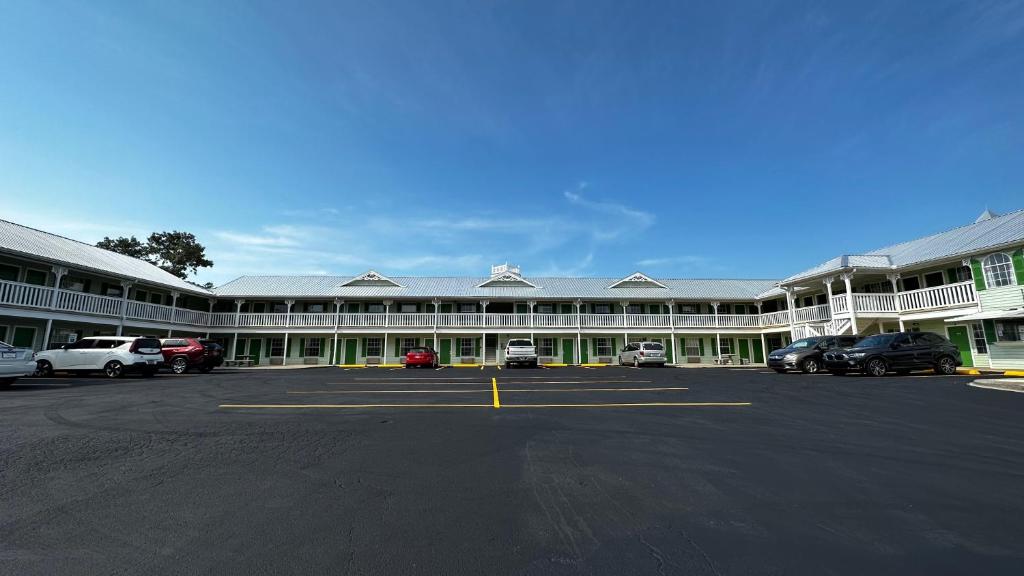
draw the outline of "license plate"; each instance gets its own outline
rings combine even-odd
[[[5,352],[3,353],[2,354],[2,358],[7,359],[12,359],[17,357],[17,353]]]
[[[154,364],[157,362],[154,360],[147,360],[147,364]]]

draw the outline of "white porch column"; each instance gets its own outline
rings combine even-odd
[[[387,355],[389,334],[387,330],[385,330],[382,351],[382,359],[381,364],[385,365],[388,363],[387,359]],[[390,307],[394,302],[391,300],[384,300],[383,303],[385,306],[385,328],[389,327]]]
[[[627,308],[631,302],[623,300],[619,302],[619,303],[623,310],[622,315],[622,325],[624,329],[623,335],[624,337],[623,348],[629,343],[628,331],[627,314]]]
[[[206,338],[209,339],[210,337],[210,332],[209,330],[210,322],[217,299],[215,298],[208,298],[209,308],[205,324],[206,324],[207,328]]]
[[[129,290],[133,286],[134,282],[125,280],[121,281],[122,293],[120,307],[120,319],[116,334],[117,336],[121,336],[123,334],[123,330],[126,318],[128,295]]]
[[[529,308],[529,313],[530,317],[529,319],[531,331],[530,334],[531,341],[536,346],[537,342],[533,339],[535,338],[533,330],[535,327],[535,307],[537,302],[535,300],[531,300],[526,302]]]
[[[898,281],[900,277],[900,273],[891,273],[886,276],[892,285],[894,297],[894,302],[898,318],[899,329],[902,333],[905,329],[904,321],[902,317],[902,307],[901,300],[898,288]]]
[[[574,301],[575,309],[576,307],[577,330],[576,363],[578,364],[582,364],[582,334],[581,332],[582,328],[581,313],[582,301],[578,299]]]
[[[669,309],[670,330],[671,346],[673,360],[673,364],[678,365],[677,346],[676,340],[677,340],[674,327],[675,305],[675,300],[670,300],[666,303]]]
[[[245,299],[236,299],[234,302],[236,306],[236,311],[234,325],[236,329],[234,336],[235,343],[233,348],[232,357],[233,361],[237,360],[237,346],[238,334],[237,329],[239,325],[240,312],[241,306],[245,303]]]
[[[437,332],[439,320],[439,313],[440,299],[436,298],[431,300],[434,308],[433,321],[433,343],[432,347],[435,352],[435,354],[439,356],[438,336]]]
[[[287,360],[289,353],[289,335],[287,328],[290,327],[290,316],[292,307],[296,300],[286,300],[285,302],[287,307],[286,311],[286,331],[284,335],[284,349],[282,361],[282,365],[287,365]]]
[[[763,332],[760,335],[762,347],[764,365],[768,367],[768,353],[765,336]]]
[[[233,335],[232,351],[231,356],[231,360],[233,361],[237,360],[238,333],[236,331]]]
[[[180,292],[176,291],[171,291],[172,302],[171,307],[170,318],[169,323],[175,323],[176,309],[176,302],[179,296],[180,296]],[[167,336],[169,339],[172,335],[172,328],[169,328],[167,332]]]
[[[486,330],[483,328],[487,326],[487,316],[486,310],[489,300],[480,300],[479,302],[481,306],[481,324],[482,328],[481,333],[481,337],[480,360],[481,364],[486,364]]]
[[[852,334],[856,336],[859,332],[856,316],[855,304],[853,296],[851,281],[854,273],[852,272],[843,273],[842,277],[844,281],[846,292],[846,297],[848,309],[850,314]]]
[[[823,283],[825,286],[827,294],[827,302],[829,313],[830,323],[834,316],[834,312],[832,306],[832,300],[833,296],[832,283],[834,281],[834,277],[829,277],[823,279]]]
[[[49,309],[56,309],[60,286],[63,277],[68,272],[67,268],[59,266],[53,266],[52,271],[54,274],[54,284],[50,299]],[[44,350],[48,347],[52,329],[52,319],[47,319],[42,345]]]
[[[721,338],[719,328],[718,308],[721,302],[710,302],[711,306],[713,307],[714,321],[715,326],[716,330],[716,355],[718,358],[718,363],[720,366],[722,362],[721,355]]]
[[[786,295],[787,309],[791,335],[791,340],[795,340],[795,299],[793,293],[793,288],[784,288],[785,293]]]
[[[334,335],[330,359],[331,365],[338,364],[337,359],[337,349],[339,328],[341,311],[344,301],[340,299],[334,299],[335,309]]]

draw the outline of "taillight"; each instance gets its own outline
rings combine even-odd
[[[639,352],[639,356],[643,357],[645,353],[643,352],[645,351],[641,350]]]

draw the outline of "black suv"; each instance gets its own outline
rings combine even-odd
[[[768,366],[777,372],[783,373],[789,370],[798,370],[802,372],[811,374],[816,373],[825,368],[822,356],[825,351],[853,346],[861,339],[857,336],[818,336],[796,340],[785,348],[772,351],[768,357]]]
[[[946,338],[932,332],[899,332],[869,336],[850,348],[827,352],[824,357],[826,367],[831,374],[842,375],[852,371],[861,372],[871,376],[882,376],[891,371],[904,374],[916,369],[934,369],[938,374],[953,375],[962,362],[958,348]]]

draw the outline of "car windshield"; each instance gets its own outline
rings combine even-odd
[[[139,338],[136,342],[138,348],[161,348],[161,344],[158,339],[150,338]]]
[[[410,348],[409,353],[424,353],[428,351],[427,348],[423,347],[418,347],[414,348]]]
[[[888,346],[892,342],[896,336],[896,334],[879,334],[868,337],[854,345],[853,348],[867,348]]]
[[[509,340],[508,344],[509,346],[526,347],[532,346],[532,342],[530,340],[520,339]]]
[[[815,346],[820,340],[819,338],[805,338],[793,342],[786,348],[791,349],[802,349],[811,348]]]

